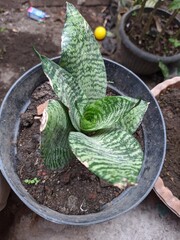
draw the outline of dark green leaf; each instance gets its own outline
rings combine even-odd
[[[139,144],[136,139],[125,131],[118,129],[120,130],[109,131],[101,133],[95,136],[89,137],[79,132],[71,132],[69,136],[69,141],[73,152],[78,159],[91,171],[96,175],[112,184],[122,188],[126,187],[128,185],[132,185],[136,183],[138,175],[142,166],[143,157],[143,153]]]
[[[159,67],[165,79],[167,79],[169,76],[169,69],[164,63],[160,61],[159,63]]]
[[[62,37],[62,41],[61,48],[62,50],[61,55],[60,66],[62,67],[73,76],[73,77],[87,97],[89,99],[95,99],[100,98],[105,96],[107,84],[106,73],[104,62],[100,52],[98,43],[95,39],[92,31],[90,27],[86,21],[78,11],[71,3],[67,3],[67,8],[65,25],[63,30]]]
[[[64,105],[69,108],[69,114],[73,125],[78,131],[79,129],[79,120],[83,111],[84,107],[88,102],[88,100],[76,82],[72,75],[62,68],[57,64],[53,61],[44,56],[40,55],[36,50],[36,52],[40,58],[42,63],[43,70],[45,74],[49,80],[52,87],[55,93],[59,98]]]
[[[169,5],[169,9],[172,10],[176,10],[180,9],[180,1],[178,0],[173,0]]]
[[[121,128],[121,127],[125,130],[129,131],[131,133],[135,132],[141,122],[145,112],[146,112],[148,105],[149,104],[144,101],[123,96],[110,96],[97,100],[90,104],[85,107],[84,112],[80,121],[80,128],[84,131],[93,131],[101,129],[114,128]]]
[[[72,126],[66,110],[64,106],[58,101],[54,100],[50,100],[47,108],[44,112],[42,119],[41,130],[42,130],[41,135],[41,144],[40,148],[41,150],[41,154],[44,160],[44,164],[48,167],[52,169],[63,168],[71,160],[73,155],[69,145],[68,139],[70,130],[71,131],[75,129]]]

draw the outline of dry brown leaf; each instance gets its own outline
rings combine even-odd
[[[37,114],[38,116],[43,114],[44,111],[48,104],[48,101],[44,102],[44,103],[39,105],[38,107],[37,105]]]
[[[154,16],[155,24],[156,24],[156,28],[158,32],[162,32],[161,20],[159,16]]]

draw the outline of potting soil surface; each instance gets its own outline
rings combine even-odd
[[[162,112],[164,116],[166,126],[167,134],[167,149],[164,166],[160,175],[164,181],[165,186],[169,187],[174,195],[178,198],[180,199],[180,90],[176,88],[170,88],[164,92],[159,96],[158,101],[162,110]]]

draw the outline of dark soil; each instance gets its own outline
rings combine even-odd
[[[145,51],[146,51],[159,56],[171,56],[180,53],[180,47],[175,47],[170,41],[169,43],[169,38],[173,37],[177,31],[178,31],[180,26],[177,22],[178,21],[173,21],[166,29],[157,43],[155,45],[155,40],[159,32],[163,30],[166,22],[167,22],[167,18],[165,16],[161,15],[155,15],[151,23],[149,28],[146,33],[142,36],[142,31],[150,18],[150,13],[144,13],[141,18],[139,18],[138,13],[130,17],[126,24],[125,29],[125,30],[129,37],[132,42],[137,46]],[[180,34],[176,39],[180,40]]]
[[[20,135],[18,141],[17,168],[18,174],[24,186],[37,202],[57,211],[67,214],[74,214],[78,215],[83,214],[87,214],[100,211],[103,206],[119,195],[123,191],[118,188],[111,185],[106,182],[101,180],[93,174],[76,159],[72,160],[69,166],[61,170],[54,171],[46,168],[43,164],[43,160],[40,155],[39,150],[39,142],[40,130],[39,132],[40,123],[39,119],[35,119],[37,115],[36,111],[36,107],[47,100],[55,97],[50,86],[46,81],[46,83],[37,88],[33,94],[31,103],[28,109],[21,117],[21,126]],[[23,180],[29,179],[33,179],[36,178],[40,181],[36,184],[26,184]]]
[[[39,60],[33,50],[33,46],[37,48],[41,53],[42,54],[49,56],[47,57],[52,57],[57,56],[60,50],[60,46],[58,47],[54,45],[52,41],[52,37],[50,33],[47,33],[45,37],[40,34],[32,34],[20,32],[14,32],[11,30],[5,30],[4,32],[0,32],[0,60],[3,61],[3,65],[5,66],[7,64],[13,68],[19,71],[20,71],[20,75],[23,71],[30,69],[29,68],[39,63]],[[18,60],[17,56],[19,56]]]
[[[34,52],[32,46],[35,46],[41,54],[43,54],[49,57],[54,57],[59,55],[60,48],[53,44],[50,33],[47,33],[45,37],[41,34],[36,34],[20,32],[14,32],[11,30],[5,30],[4,32],[0,32],[0,82],[2,81],[4,84],[0,84],[0,104],[7,91],[12,83],[17,79],[14,79],[14,75],[5,83],[3,77],[1,77],[4,73],[4,69],[7,69],[7,75],[10,68],[13,72],[18,72],[19,76],[21,75],[30,68],[39,63],[39,59]]]
[[[161,176],[164,181],[165,185],[166,186],[170,189],[175,196],[180,199],[180,144],[180,90],[176,88],[171,88],[159,96],[158,101],[160,105],[161,109],[163,113],[166,125],[167,135],[167,149],[165,162],[161,173]]]

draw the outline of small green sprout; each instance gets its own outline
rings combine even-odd
[[[5,31],[8,30],[4,27],[0,27],[0,33]]]
[[[35,177],[36,178],[30,179],[25,179],[24,182],[25,183],[29,185],[34,185],[32,184],[36,185],[41,181]]]
[[[179,40],[175,38],[169,38],[169,42],[176,48],[176,47],[180,47],[180,40]]]

